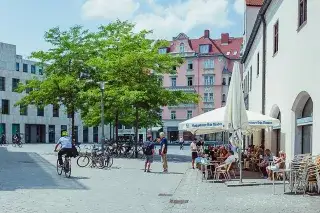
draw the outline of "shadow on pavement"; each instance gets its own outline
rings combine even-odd
[[[67,178],[62,175],[61,176],[57,175],[56,167],[36,153],[16,152],[8,152],[6,148],[0,148],[0,191],[13,191],[19,189],[58,189],[81,190],[85,190],[89,189],[77,181],[77,178]]]
[[[167,157],[168,163],[172,162],[174,163],[187,162],[191,162],[191,156],[180,155],[172,154],[168,154]],[[154,161],[159,162],[161,161],[161,156],[157,155],[154,156]],[[146,159],[141,159],[144,160]]]
[[[152,174],[156,174],[171,175],[182,175],[185,173],[175,172],[165,172],[167,173],[161,172],[154,172],[150,171],[152,172],[148,172]]]

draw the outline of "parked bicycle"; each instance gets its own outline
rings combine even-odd
[[[88,166],[91,161],[91,163],[90,167],[96,167],[100,169],[101,169],[105,168],[107,160],[104,153],[97,148],[95,147],[94,146],[90,153],[86,151],[83,155],[79,156],[77,160],[77,165],[80,167],[84,167]],[[110,162],[110,157],[109,160]],[[112,161],[113,163],[113,160]]]
[[[65,176],[69,178],[71,175],[71,157],[66,154],[65,156],[64,154],[64,159],[63,164],[61,167],[59,164],[59,160],[57,160],[57,166],[56,164],[57,170],[58,175],[61,175],[63,171],[65,174]]]

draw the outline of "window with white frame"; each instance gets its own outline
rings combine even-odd
[[[222,96],[222,101],[223,103],[226,102],[226,95],[224,93]]]
[[[180,43],[180,48],[179,52],[182,53],[184,53],[185,52],[185,48],[184,43]]]
[[[200,50],[200,53],[209,53],[209,45],[207,44],[205,45],[200,45],[199,49],[200,48],[199,52]]]
[[[187,85],[189,86],[193,86],[193,77],[187,77]]]
[[[192,117],[192,112],[193,111],[189,110],[187,112],[187,119],[193,118]]]
[[[204,69],[210,69],[214,68],[214,60],[212,59],[205,59],[204,62]]]
[[[209,97],[208,93],[204,93],[203,101],[206,102],[208,102],[208,95]]]
[[[214,101],[214,97],[213,93],[209,93],[209,102],[213,102]]]
[[[188,70],[193,70],[193,62],[194,61],[190,60],[188,62]]]
[[[167,48],[159,48],[158,53],[161,54],[166,54],[167,52]]]
[[[172,87],[176,87],[176,77],[172,77],[171,80],[171,85]]]
[[[207,75],[205,76],[204,77],[204,84],[207,85],[213,85],[214,83],[214,75]]]
[[[175,120],[176,118],[176,111],[171,111],[171,120]]]

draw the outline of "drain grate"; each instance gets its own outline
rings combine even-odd
[[[172,200],[171,198],[170,203],[177,204],[185,204],[189,202],[189,200]]]
[[[173,196],[173,194],[161,193],[157,196],[165,196],[163,197],[168,196]]]

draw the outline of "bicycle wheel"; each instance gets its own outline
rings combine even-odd
[[[16,147],[16,144],[14,143],[11,144],[13,145],[11,146]]]
[[[22,148],[22,143],[20,143],[18,144],[19,148]]]
[[[65,159],[64,169],[65,175],[68,179],[71,175],[71,161],[68,157],[67,159]]]
[[[57,163],[56,167],[58,175],[61,175],[63,170],[63,168],[59,165],[59,161],[57,159]]]
[[[100,157],[96,157],[95,162],[96,162],[95,165],[97,168],[101,169],[105,168],[105,158],[102,156],[98,156]]]
[[[105,166],[108,168],[112,167],[113,163],[113,158],[110,154],[109,156],[106,156],[105,159]]]
[[[90,161],[90,160],[88,156],[79,156],[77,160],[77,165],[80,167],[85,167],[89,165]]]

